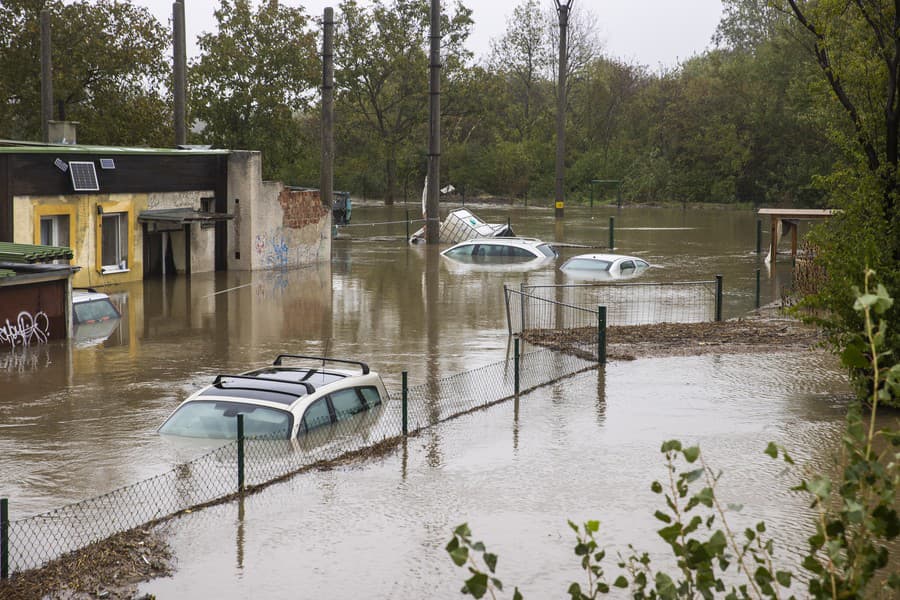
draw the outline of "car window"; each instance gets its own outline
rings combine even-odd
[[[536,247],[543,255],[548,257],[552,257],[556,256],[556,252],[554,251],[553,247],[547,244],[541,244]]]
[[[634,262],[630,260],[622,261],[620,269],[623,271],[630,270],[634,270],[635,266]]]
[[[368,407],[372,407],[381,404],[382,400],[380,396],[377,388],[373,387],[364,387],[359,389]]]
[[[258,437],[287,438],[292,427],[292,417],[289,412],[273,408],[228,401],[193,401],[182,405],[160,428],[159,433],[188,437],[223,439],[235,439],[237,435],[237,414],[244,414],[244,437]]]
[[[519,258],[525,258],[530,259],[536,257],[533,253],[528,250],[524,248],[514,247],[510,247],[510,255]]]
[[[120,318],[120,315],[118,311],[109,299],[97,299],[73,304],[74,319],[76,323],[90,323]]]
[[[636,260],[635,263],[637,268],[644,268],[649,267],[649,263],[646,262],[642,260]]]
[[[302,431],[309,431],[318,427],[331,423],[331,416],[325,398],[320,398],[311,404],[306,410],[302,419]]]
[[[473,246],[469,244],[463,246],[452,248],[444,253],[445,255],[451,257],[458,257],[471,256],[473,252]]]
[[[361,398],[357,393],[356,389],[351,388],[338,391],[330,395],[331,400],[336,420],[339,421],[346,419],[366,409]]]

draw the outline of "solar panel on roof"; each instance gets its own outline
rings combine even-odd
[[[100,158],[100,165],[102,169],[107,170],[116,169],[114,159],[110,158]]]
[[[69,167],[68,166],[62,159],[58,158],[56,158],[54,162],[54,164],[57,168],[63,172],[67,171]]]
[[[69,161],[69,167],[74,191],[99,191],[99,184],[96,172],[95,164],[91,161]]]

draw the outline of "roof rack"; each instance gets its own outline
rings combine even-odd
[[[212,386],[221,386],[224,378],[232,379],[236,379],[254,381],[261,381],[277,383],[283,385],[296,385],[303,386],[307,394],[314,394],[315,388],[311,383],[303,381],[290,381],[282,379],[262,377],[247,375],[218,374],[213,382]],[[268,390],[277,392],[280,390]],[[281,392],[286,394],[289,392]]]
[[[279,354],[273,362],[273,366],[282,366],[282,358],[291,358],[313,360],[325,362],[330,362],[348,364],[359,366],[362,370],[363,375],[369,374],[370,370],[367,364],[363,362],[357,361],[310,356],[290,354]]]

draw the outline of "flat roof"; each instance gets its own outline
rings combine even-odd
[[[0,154],[57,154],[61,153],[82,154],[139,155],[226,155],[232,151],[225,149],[175,148],[123,147],[95,145],[65,144],[47,144],[0,139]]]
[[[834,209],[790,209],[768,208],[762,208],[758,210],[758,214],[763,215],[769,215],[790,218],[821,218],[833,215],[838,210]]]

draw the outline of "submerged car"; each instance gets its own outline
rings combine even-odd
[[[533,261],[547,261],[556,257],[557,253],[551,244],[534,238],[514,237],[502,238],[479,238],[463,241],[441,252],[442,256],[462,262],[478,264],[494,263],[499,264],[522,263]]]
[[[321,357],[281,354],[269,366],[233,375],[217,375],[212,384],[193,394],[178,406],[157,431],[162,434],[198,438],[233,439],[237,437],[237,414],[243,414],[245,436],[272,439],[295,439],[321,427],[350,419],[356,415],[381,406],[388,396],[380,376],[362,362]],[[296,359],[313,363],[306,366],[284,366],[284,359]],[[353,365],[352,369],[333,367],[329,365]]]
[[[90,346],[101,343],[111,335],[119,325],[121,314],[110,299],[109,295],[90,288],[77,288],[72,290],[73,314],[73,338],[78,346]]]
[[[578,276],[594,279],[627,279],[638,276],[650,267],[648,262],[640,258],[632,256],[611,254],[581,254],[568,259],[560,268],[564,272]]]

